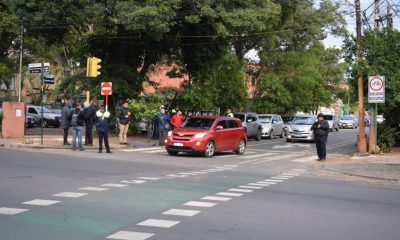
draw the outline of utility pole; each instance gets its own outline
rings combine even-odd
[[[367,152],[367,142],[365,134],[365,130],[364,113],[365,115],[364,106],[363,83],[363,77],[361,73],[360,72],[357,78],[358,84],[358,96],[359,126],[358,145],[358,152],[361,154],[366,154]],[[356,41],[357,49],[357,62],[361,64],[362,58],[362,50],[360,41],[362,36],[362,32],[361,11],[360,0],[355,0],[356,19],[356,23],[357,43]]]
[[[19,68],[18,85],[18,102],[21,102],[22,84],[22,68],[23,50],[23,39],[24,27],[23,20],[21,24],[20,35],[20,49],[19,64]]]
[[[374,3],[374,28],[376,31],[379,27],[379,22],[381,21],[380,17],[379,6],[379,0],[375,0]]]

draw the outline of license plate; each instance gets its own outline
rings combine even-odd
[[[173,143],[173,146],[179,147],[183,147],[184,144],[182,143]]]

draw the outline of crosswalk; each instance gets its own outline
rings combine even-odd
[[[239,164],[250,164],[254,165],[257,164],[261,164],[273,161],[282,160],[288,160],[294,162],[300,163],[304,163],[315,162],[316,158],[315,154],[306,153],[302,152],[294,152],[278,150],[273,150],[269,151],[260,149],[250,149],[243,155],[238,155],[231,153],[221,153],[214,156],[216,158],[231,158],[239,160]],[[120,151],[125,152],[140,153],[154,155],[162,155],[166,156],[168,155],[165,148],[159,147],[150,147],[148,148],[126,149]]]

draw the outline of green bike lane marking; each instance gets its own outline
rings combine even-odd
[[[251,176],[240,176],[234,172],[217,175],[206,175],[199,178],[174,179],[150,182],[140,185],[133,185],[123,188],[113,189],[103,192],[95,193],[76,199],[62,199],[60,203],[46,207],[36,207],[25,213],[0,219],[0,231],[2,240],[41,240],[45,239],[70,240],[80,240],[91,239],[101,236],[107,236],[127,225],[136,223],[152,215],[171,208],[176,205],[236,186],[246,184],[266,177],[265,175]]]

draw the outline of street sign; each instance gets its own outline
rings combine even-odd
[[[101,95],[112,95],[112,82],[102,82],[101,85]]]
[[[40,63],[30,63],[29,65],[28,63],[29,73],[33,74],[38,73],[42,73],[42,64]],[[50,72],[50,63],[43,63],[43,66],[44,72]]]
[[[43,79],[45,85],[46,84],[54,84],[55,80],[55,75],[45,75]]]
[[[384,103],[385,101],[385,77],[383,76],[370,76],[368,80],[368,103]]]

